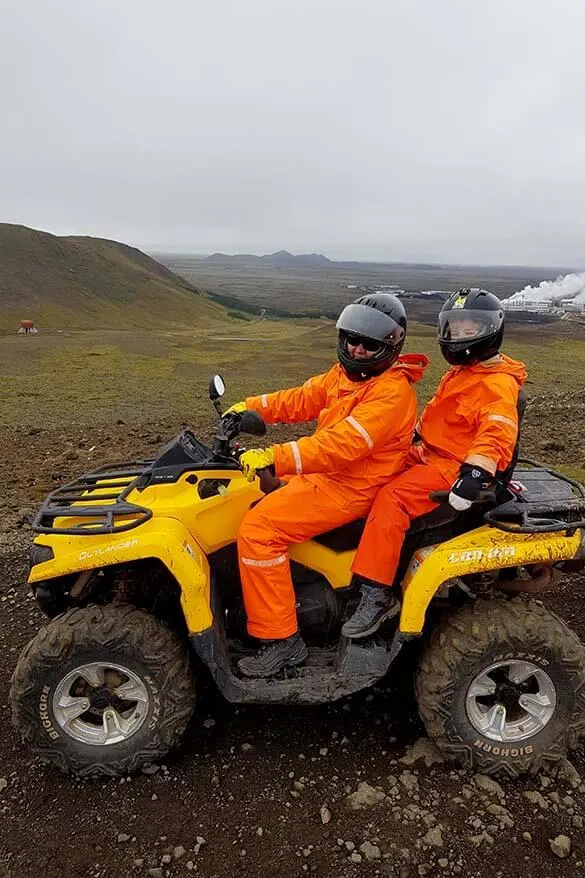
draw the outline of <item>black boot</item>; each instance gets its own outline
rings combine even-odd
[[[241,659],[238,663],[239,670],[248,677],[271,677],[287,666],[296,666],[305,661],[308,655],[308,650],[298,631],[287,638],[274,640],[265,640],[254,655]]]
[[[398,614],[401,605],[392,592],[391,587],[369,585],[362,582],[361,587],[361,600],[353,616],[344,624],[341,630],[342,635],[351,639],[356,639],[368,636],[376,632],[384,620]]]

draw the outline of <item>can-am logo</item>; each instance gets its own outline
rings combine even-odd
[[[98,548],[88,551],[84,551],[79,554],[79,560],[86,560],[93,557],[98,557],[106,555],[110,553],[130,548],[139,544],[139,539],[135,537],[135,539],[120,541],[102,548]]]
[[[493,547],[486,551],[482,549],[465,550],[451,553],[448,556],[448,563],[456,563],[480,561],[484,559],[488,560],[508,558],[515,556],[517,549],[513,546],[507,546],[503,547]]]

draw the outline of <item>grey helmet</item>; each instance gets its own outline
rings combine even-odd
[[[397,297],[388,293],[374,293],[360,297],[344,308],[336,324],[339,331],[338,337],[337,354],[339,362],[346,373],[353,381],[365,380],[386,370],[397,360],[406,338],[407,322],[405,309]],[[348,343],[353,344],[362,344],[368,350],[373,352],[373,357],[366,359],[358,359],[351,356],[348,350]]]

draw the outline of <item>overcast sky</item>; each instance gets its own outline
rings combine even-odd
[[[0,0],[0,221],[20,223],[61,234],[93,234],[127,241],[143,248],[198,252],[321,251],[334,258],[585,266],[585,0],[258,0]]]

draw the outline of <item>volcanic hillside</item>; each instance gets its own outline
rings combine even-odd
[[[206,326],[225,322],[225,312],[185,280],[135,248],[113,241],[87,237],[60,237],[21,226],[0,223],[0,332],[15,331],[21,319],[32,319],[40,329],[140,328],[157,328],[182,324]]]

